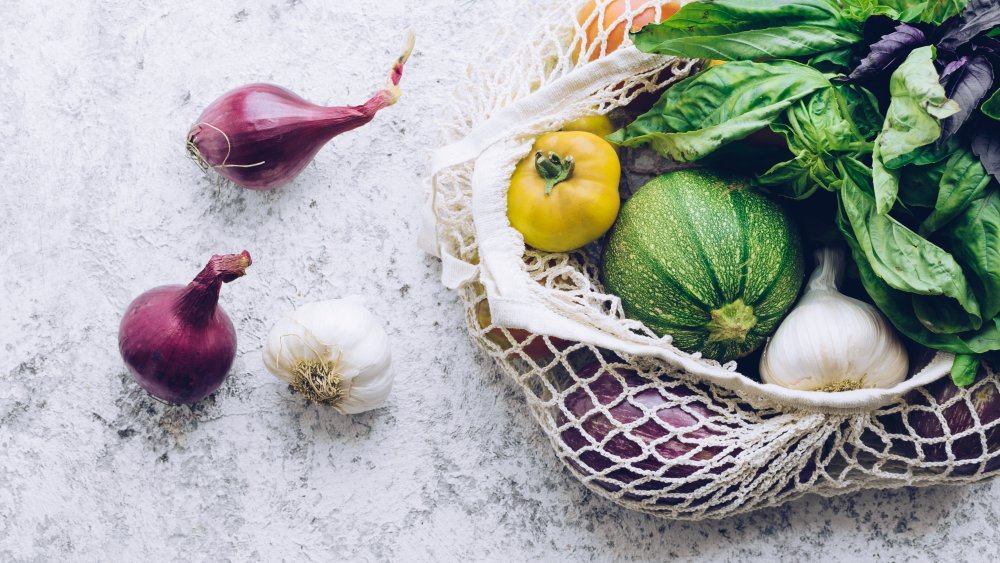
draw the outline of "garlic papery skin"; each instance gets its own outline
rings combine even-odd
[[[265,345],[263,355],[266,368],[309,400],[329,405],[342,414],[356,414],[379,407],[386,401],[393,383],[389,339],[380,322],[365,307],[360,298],[350,297],[307,304],[284,317],[273,326]]]
[[[845,266],[845,253],[840,249],[825,248],[815,252],[818,264],[807,285],[803,296],[766,345],[760,364],[761,379],[765,382],[796,390],[832,392],[871,388],[890,388],[906,380],[909,367],[908,355],[902,342],[889,322],[874,306],[841,294],[837,288]]]

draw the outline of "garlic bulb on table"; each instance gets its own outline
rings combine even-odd
[[[766,345],[760,365],[760,373],[764,382],[798,390],[835,392],[866,388],[890,388],[906,379],[909,367],[906,349],[888,321],[874,306],[841,294],[837,288],[845,266],[845,253],[841,250],[825,248],[816,252],[818,264],[807,285],[803,296]]]
[[[392,385],[391,359],[387,334],[378,321],[363,305],[360,299],[353,297],[307,304],[281,319],[271,330],[264,349],[264,362],[269,371],[290,384],[292,388],[310,400],[331,406],[343,414],[355,414],[376,408],[386,401]]]

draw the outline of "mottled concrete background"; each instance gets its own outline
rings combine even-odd
[[[450,560],[643,561],[677,557],[730,561],[786,559],[985,559],[997,554],[1000,485],[868,493],[830,500],[809,498],[778,509],[720,522],[671,523],[624,511],[586,492],[561,468],[511,385],[499,378],[467,339],[457,298],[438,285],[439,266],[416,249],[417,214],[429,155],[458,77],[505,17],[517,17],[503,1],[399,0],[373,3],[332,0],[115,1],[1,0],[0,16],[0,289],[0,561]],[[251,81],[275,81],[319,103],[361,102],[381,83],[407,27],[418,32],[418,48],[406,74],[404,99],[368,127],[334,140],[294,184],[273,194],[216,188],[184,155],[183,134],[205,105],[229,88]],[[255,261],[248,276],[225,288],[223,298],[241,336],[233,375],[216,396],[193,408],[166,407],[149,399],[125,374],[116,349],[117,320],[133,296],[156,285],[189,281],[212,253],[250,249]],[[351,419],[305,403],[263,370],[259,347],[272,322],[300,303],[354,293],[364,295],[387,324],[393,341],[398,383],[386,408]]]

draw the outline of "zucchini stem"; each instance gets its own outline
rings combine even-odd
[[[737,300],[711,311],[711,319],[707,325],[709,332],[709,342],[743,343],[752,329],[757,325],[758,320],[752,307],[745,304],[741,298]]]

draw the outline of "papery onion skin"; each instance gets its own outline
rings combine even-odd
[[[169,403],[190,404],[200,401],[218,389],[228,376],[236,355],[237,339],[233,324],[218,302],[221,285],[241,277],[251,262],[250,254],[245,251],[241,254],[214,256],[202,272],[188,286],[178,285],[162,286],[143,293],[130,304],[121,322],[119,333],[119,349],[131,375],[151,395]]]
[[[406,49],[393,66],[388,85],[363,104],[357,106],[327,107],[316,105],[281,87],[269,84],[251,84],[232,90],[210,104],[189,131],[187,138],[187,150],[203,169],[213,170],[223,177],[242,187],[255,190],[271,190],[289,183],[310,163],[320,149],[335,136],[366,124],[372,120],[378,111],[395,103],[401,95],[399,87],[403,67],[413,48],[412,34]]]

